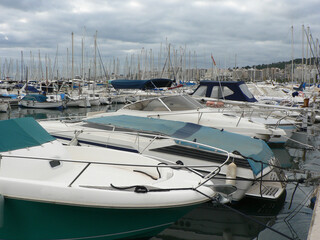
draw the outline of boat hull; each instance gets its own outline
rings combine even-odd
[[[48,109],[62,109],[63,107],[63,102],[45,102],[27,101],[20,101],[19,104],[19,106],[27,108],[34,108],[39,109],[43,108]]]
[[[172,224],[188,212],[192,210],[197,205],[166,208],[128,209],[124,208],[109,208],[87,207],[71,205],[65,205],[54,203],[41,202],[8,198],[4,198],[4,209],[2,223],[0,230],[0,239],[22,239],[26,240],[51,239],[116,239],[125,238],[129,239],[140,238],[145,238],[154,236]]]

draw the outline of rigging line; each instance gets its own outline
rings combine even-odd
[[[287,216],[285,218],[286,221],[289,221],[298,214],[305,205],[304,205],[310,197],[312,195],[313,191],[313,190],[314,189],[310,190],[309,194],[305,197],[306,198],[302,200],[301,203],[299,203],[297,207]]]
[[[290,209],[292,205],[293,199],[294,196],[297,189],[299,185],[299,182],[297,182],[294,190],[291,197],[290,203],[288,209]]]
[[[271,166],[275,168],[278,168],[282,170],[287,170],[290,168],[286,168],[279,166],[269,163],[263,162],[264,161],[254,159],[254,158],[243,155],[238,151],[236,150],[235,149],[232,153],[240,156],[246,159],[248,159],[258,163],[263,163],[264,165]]]
[[[291,225],[291,223],[289,221],[298,214],[304,205],[300,203],[289,215],[284,218],[284,221],[293,235],[296,235],[294,236],[298,237],[298,234],[297,233]],[[301,202],[304,202],[308,199],[306,198]],[[311,190],[309,195],[313,194]],[[291,216],[290,218],[288,217]]]

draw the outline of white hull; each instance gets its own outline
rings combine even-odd
[[[9,103],[0,103],[0,112],[7,112],[9,107]]]
[[[20,101],[19,104],[19,106],[29,108],[39,108],[37,109],[46,108],[63,108],[64,103],[62,101],[60,102],[45,102],[27,101]]]
[[[163,137],[153,142],[149,139],[153,138],[149,136],[144,137],[143,134],[128,133],[113,131],[98,131],[94,128],[87,127],[82,123],[65,123],[58,121],[41,121],[40,123],[50,134],[59,139],[65,144],[79,145],[84,146],[97,146],[109,148],[120,149],[124,151],[135,152],[158,159],[163,162],[169,163],[174,163],[181,160],[185,166],[198,166],[194,168],[206,174],[216,169],[216,166],[222,164],[223,160],[218,161],[215,159],[221,159],[221,155],[217,156],[214,151],[189,148],[179,144],[178,141],[168,137]],[[248,181],[236,181],[237,191],[228,197],[233,201],[239,201],[249,192],[253,195],[267,199],[277,199],[284,190],[280,183],[268,182],[263,182],[262,190],[266,187],[275,189],[274,195],[270,195],[266,192],[265,194],[259,194],[260,189],[253,185],[251,181],[260,177],[254,175],[246,159],[241,160],[238,156],[236,163],[241,162],[240,167],[237,168],[237,177],[244,179],[252,179]],[[213,179],[215,184],[226,184],[225,178],[227,171],[227,165],[222,165],[218,176],[224,179]],[[263,170],[264,178],[268,180],[272,177],[276,177],[269,167]],[[175,149],[174,152],[170,152],[170,149]],[[226,161],[227,156],[224,156]]]
[[[93,106],[100,106],[101,105],[100,100],[99,98],[90,99],[89,97],[89,99],[90,105]]]

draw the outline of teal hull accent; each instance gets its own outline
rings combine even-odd
[[[5,198],[2,225],[0,228],[0,239],[15,240],[29,240],[82,239],[97,239],[101,240],[126,238],[125,239],[144,238],[154,236],[169,226],[188,212],[197,206],[188,206],[176,208],[136,209],[128,209],[85,207],[21,200]]]

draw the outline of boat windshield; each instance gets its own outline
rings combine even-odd
[[[249,87],[245,84],[240,84],[240,86],[239,86],[242,92],[249,98],[253,98],[254,96],[253,95],[248,88]]]
[[[128,105],[123,108],[124,109],[143,111],[176,111],[191,110],[195,110],[203,107],[201,104],[191,97],[186,95],[185,96],[179,95],[177,96],[167,96],[159,98],[152,99],[148,99],[141,101]]]

